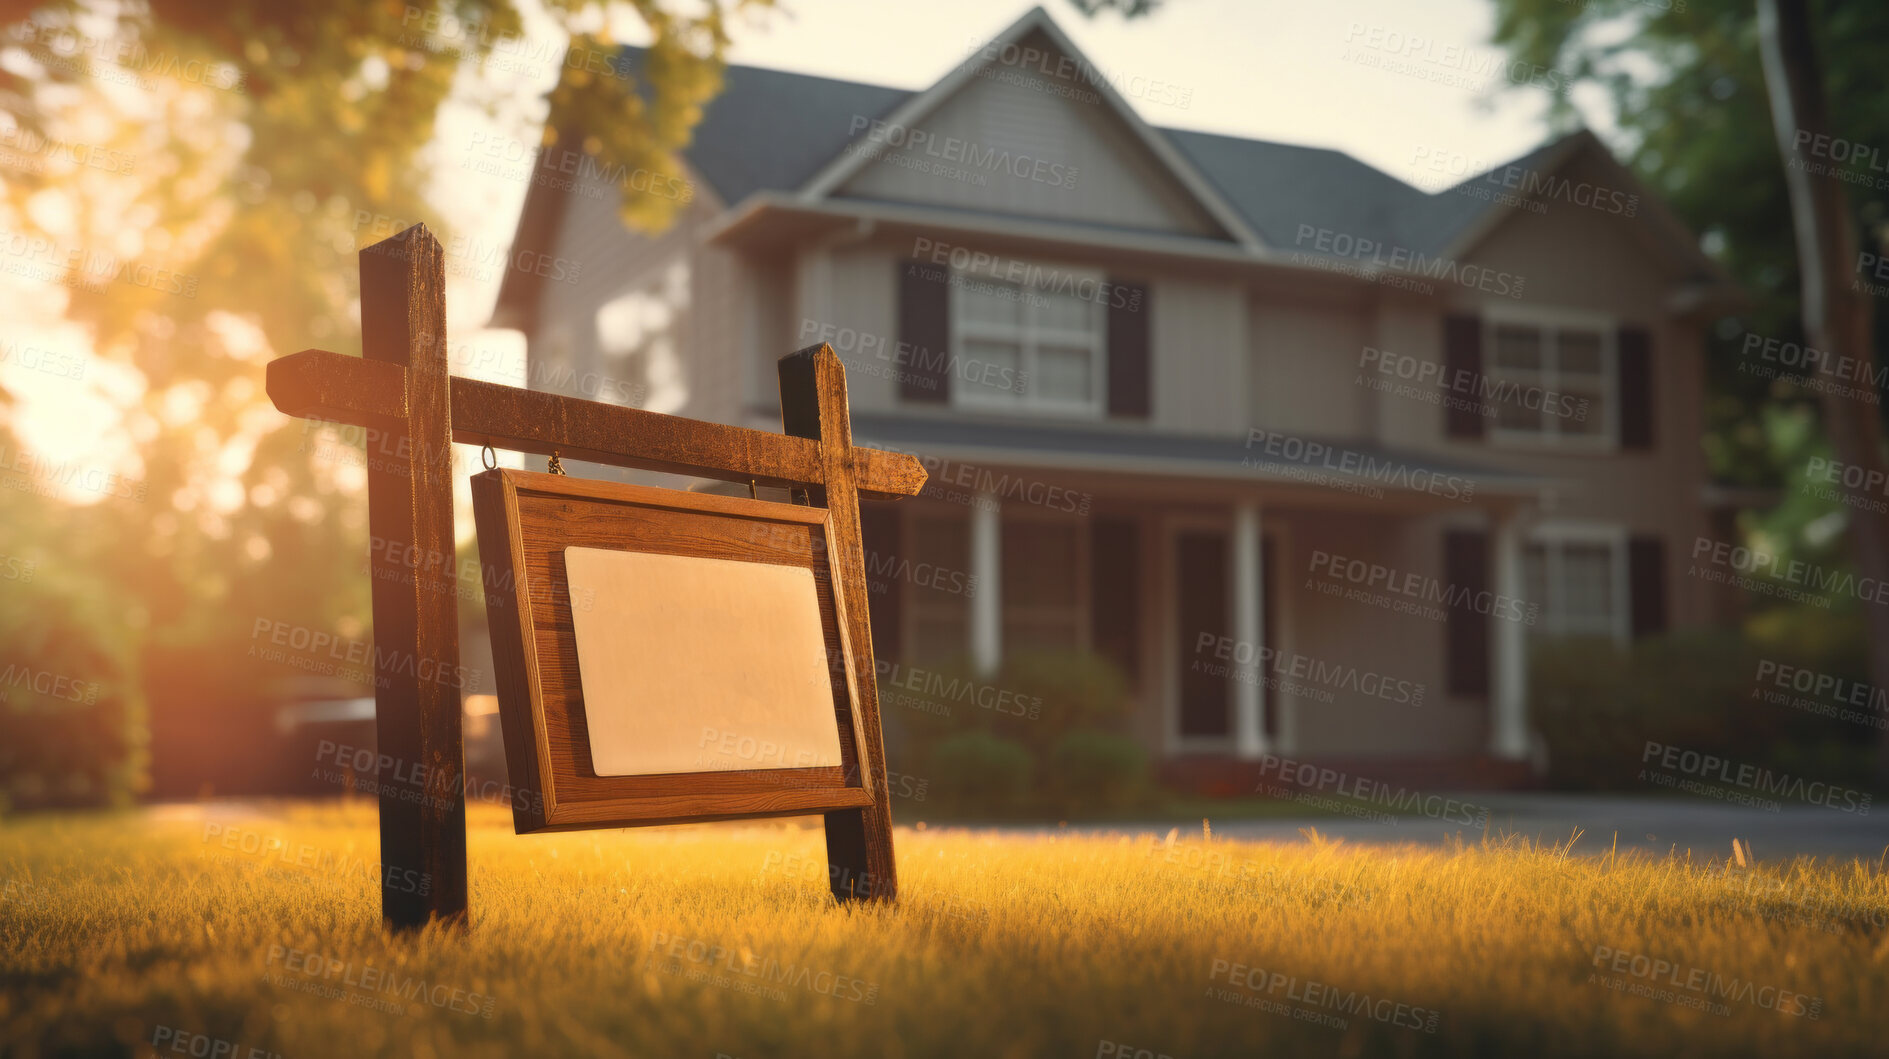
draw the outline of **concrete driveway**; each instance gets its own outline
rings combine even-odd
[[[1577,853],[1606,854],[1618,836],[1619,850],[1637,849],[1664,856],[1670,851],[1723,858],[1729,855],[1734,837],[1749,842],[1752,854],[1760,860],[1786,859],[1798,855],[1865,859],[1875,864],[1889,849],[1889,805],[1878,806],[1867,816],[1818,807],[1783,807],[1777,812],[1679,799],[1539,793],[1470,793],[1451,796],[1462,804],[1490,808],[1490,835],[1513,833],[1544,842],[1564,843],[1578,828]],[[1358,844],[1436,843],[1459,833],[1467,840],[1480,840],[1480,830],[1458,822],[1409,815],[1387,822],[1308,810],[1303,816],[1262,820],[1213,822],[1214,835],[1248,840],[1301,842],[1300,827],[1315,826],[1321,834]],[[1167,825],[1140,823],[1112,826],[1080,825],[1086,831],[1164,835],[1170,825],[1198,832],[1198,820]]]

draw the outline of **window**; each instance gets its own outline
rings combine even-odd
[[[1026,284],[993,281],[973,273],[957,273],[952,286],[952,396],[957,405],[981,408],[1014,408],[1096,415],[1102,414],[1106,382],[1105,341],[1106,307],[1102,299],[1079,297],[1077,291],[1107,290],[1099,275],[1074,275],[1066,270],[1046,269],[1060,291]]]
[[[1503,440],[1542,441],[1610,446],[1615,440],[1612,425],[1616,409],[1609,395],[1615,392],[1615,354],[1612,328],[1596,320],[1508,320],[1499,318],[1489,321],[1486,346],[1490,350],[1483,393],[1495,410],[1494,433]]]
[[[1001,545],[1003,630],[1005,650],[1076,650],[1083,647],[1086,610],[1083,593],[1086,535],[1080,522],[1017,517],[1003,520]]]
[[[1627,613],[1628,591],[1624,532],[1612,527],[1549,527],[1538,528],[1523,549],[1523,604],[1539,604],[1540,614],[1533,632],[1551,636],[1598,636],[1624,641],[1628,638]]]

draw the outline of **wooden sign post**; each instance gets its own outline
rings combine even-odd
[[[834,606],[823,620],[836,631],[854,724],[840,736],[852,751],[831,792],[781,801],[686,797],[690,810],[665,817],[654,810],[562,826],[614,827],[672,819],[729,819],[823,810],[832,890],[839,900],[891,900],[897,887],[858,507],[859,498],[893,499],[917,494],[927,475],[912,456],[852,446],[843,365],[826,344],[789,354],[779,364],[784,433],[779,435],[452,376],[448,369],[443,248],[424,226],[416,226],[360,252],[363,358],[310,349],[269,364],[266,387],[277,409],[289,415],[356,425],[369,431],[368,488],[376,681],[383,919],[393,929],[412,929],[434,920],[464,924],[467,913],[466,847],[452,466],[452,442],[787,489],[800,502],[825,511],[800,518],[767,514],[780,506],[741,500],[739,517],[770,517],[783,525],[824,525],[823,577]],[[519,740],[503,685],[508,761],[519,761]],[[635,778],[689,787],[693,774]],[[514,776],[514,785],[536,790],[539,776]],[[638,488],[591,482],[605,493]],[[498,472],[520,481],[543,476]]]

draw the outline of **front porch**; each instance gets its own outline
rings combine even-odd
[[[1332,467],[1253,453],[1249,442],[1009,427],[968,432],[963,425],[862,418],[856,434],[866,443],[920,454],[933,478],[920,498],[864,511],[876,646],[881,657],[915,662],[966,659],[982,675],[998,674],[1009,651],[1091,650],[1114,661],[1130,681],[1137,707],[1132,730],[1176,787],[1254,786],[1245,776],[1270,755],[1380,763],[1376,771],[1423,771],[1445,786],[1467,782],[1510,787],[1527,774],[1526,638],[1520,521],[1532,507],[1535,482],[1437,466],[1405,455],[1350,451]],[[1107,451],[1119,437],[1128,451]]]

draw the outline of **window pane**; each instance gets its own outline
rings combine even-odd
[[[954,294],[958,302],[958,315],[960,319],[975,322],[1020,326],[1022,289],[1016,285],[992,282],[968,276],[961,276],[962,284],[955,289]]]
[[[1601,396],[1597,393],[1574,389],[1563,391],[1565,398],[1556,408],[1558,428],[1562,433],[1576,435],[1598,435],[1603,428],[1604,411],[1601,407]],[[1586,418],[1579,418],[1584,411]]]
[[[1067,293],[1043,293],[1035,308],[1035,321],[1040,327],[1088,332],[1093,330],[1094,303],[1076,297]]]
[[[1021,350],[1018,342],[966,336],[961,345],[962,359],[952,372],[954,390],[974,395],[979,399],[1017,399],[1026,388],[1019,385],[1021,365]]]
[[[1093,354],[1086,348],[1052,345],[1039,347],[1037,357],[1037,373],[1031,381],[1035,397],[1050,401],[1089,401],[1092,392]]]
[[[1541,333],[1538,328],[1512,325],[1502,325],[1495,328],[1494,363],[1497,367],[1532,370],[1540,368]]]
[[[1563,546],[1563,583],[1560,587],[1565,612],[1571,621],[1596,630],[1611,620],[1613,609],[1613,568],[1611,547],[1597,543],[1569,543]]]
[[[1508,395],[1506,400],[1494,401],[1497,425],[1504,429],[1537,432],[1542,431],[1542,414],[1540,404],[1540,393],[1531,385],[1516,390]]]
[[[1523,604],[1533,604],[1545,608],[1548,604],[1548,581],[1546,547],[1542,544],[1532,543],[1525,546],[1523,556]]]
[[[1602,372],[1602,336],[1596,331],[1560,331],[1557,337],[1557,366],[1561,372],[1597,375]]]

